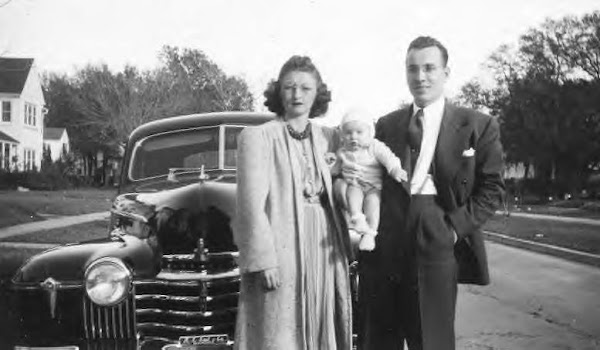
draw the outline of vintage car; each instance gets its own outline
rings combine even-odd
[[[124,156],[118,194],[112,206],[109,234],[103,239],[61,246],[33,256],[16,273],[12,281],[12,288],[19,332],[14,349],[231,349],[237,306],[240,276],[236,261],[238,255],[233,240],[231,225],[235,202],[237,136],[245,126],[260,124],[274,118],[269,114],[233,112],[182,116],[150,122],[134,130],[130,136]]]

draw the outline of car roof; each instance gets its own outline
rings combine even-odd
[[[166,118],[157,120],[141,125],[132,132],[129,139],[130,143],[147,136],[172,130],[192,128],[206,126],[225,124],[258,125],[273,119],[275,115],[271,113],[251,112],[214,112],[212,113],[203,113],[186,115]]]

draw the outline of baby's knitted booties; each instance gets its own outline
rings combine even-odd
[[[350,218],[349,227],[349,228],[354,230],[361,234],[363,234],[371,230],[366,220],[366,216],[364,214],[360,213],[356,214]]]
[[[376,231],[372,230],[372,232],[367,232],[363,234],[361,239],[359,243],[359,250],[364,251],[371,251],[375,249],[375,237],[377,233]]]

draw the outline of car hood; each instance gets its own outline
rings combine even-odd
[[[233,242],[233,235],[231,223],[235,215],[235,182],[231,181],[204,181],[179,185],[173,184],[163,187],[153,184],[153,189],[162,188],[154,192],[140,192],[124,193],[118,196],[114,202],[112,209],[117,229],[142,237],[149,235],[156,235],[162,254],[192,253],[200,237],[211,252],[230,251],[237,250]]]
[[[60,281],[82,281],[86,268],[95,260],[105,257],[115,257],[124,261],[132,270],[136,278],[153,278],[160,270],[162,254],[193,253],[199,238],[203,238],[206,249],[213,252],[236,251],[231,224],[235,210],[235,182],[203,181],[192,183],[168,184],[160,187],[154,184],[154,192],[140,192],[124,193],[118,196],[113,203],[112,212],[115,217],[123,216],[136,225],[119,226],[119,219],[115,220],[117,225],[113,230],[113,235],[105,239],[67,245],[48,250],[31,258],[18,270],[13,279],[14,283],[39,283],[50,277]]]
[[[100,258],[107,257],[115,257],[120,259],[131,268],[136,278],[152,277],[158,273],[160,265],[160,257],[157,258],[156,249],[150,241],[131,236],[122,236],[57,247],[32,257],[19,269],[13,278],[13,283],[35,283],[42,282],[50,276],[58,281],[66,281],[79,282],[83,280],[85,271],[90,264]]]

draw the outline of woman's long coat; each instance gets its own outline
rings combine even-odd
[[[281,118],[256,127],[248,127],[241,133],[238,143],[238,196],[236,221],[234,225],[235,240],[240,252],[239,263],[242,275],[236,332],[236,348],[241,350],[252,349],[260,350],[307,349],[304,328],[306,314],[302,276],[304,258],[301,253],[301,241],[307,238],[302,235],[304,221],[302,187],[300,176],[300,160],[289,156],[290,137]],[[335,241],[339,248],[329,267],[335,270],[336,303],[335,308],[336,336],[338,340],[338,349],[351,349],[351,301],[348,268],[348,239],[341,229],[341,219],[327,210],[335,226]],[[334,152],[337,144],[333,130],[312,123],[312,143],[317,165],[321,172],[330,208],[334,208],[330,173],[324,157],[327,152]],[[273,291],[265,291],[258,271],[277,267],[282,285]]]

